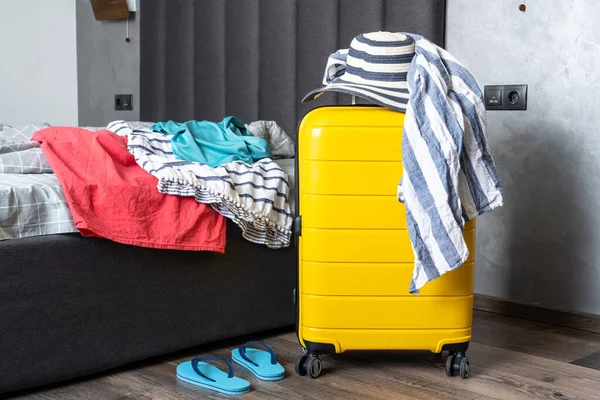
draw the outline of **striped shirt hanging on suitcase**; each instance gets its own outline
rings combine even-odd
[[[493,160],[487,145],[485,110],[480,90],[471,74],[450,54],[429,41],[417,35],[411,35],[415,40],[415,54],[408,75],[410,97],[406,113],[402,149],[404,169],[402,180],[398,186],[398,198],[405,204],[407,211],[407,223],[415,255],[415,266],[409,292],[416,293],[426,283],[462,265],[470,254],[462,234],[465,222],[502,205],[503,201],[500,184]]]

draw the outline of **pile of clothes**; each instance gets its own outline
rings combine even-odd
[[[294,157],[293,141],[274,121],[259,121],[246,125],[233,116],[220,122],[203,121],[144,123],[111,122],[105,129],[93,131],[75,127],[48,127],[34,133],[32,140],[40,143],[44,155],[61,185],[75,225],[83,235],[103,237],[121,243],[155,248],[225,252],[225,218],[230,218],[241,227],[245,239],[274,248],[288,247],[291,239],[292,212],[290,205],[288,175],[272,160]]]

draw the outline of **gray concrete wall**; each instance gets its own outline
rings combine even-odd
[[[77,39],[77,67],[79,103],[79,126],[103,126],[115,119],[139,120],[139,79],[140,63],[139,26],[140,0],[137,5],[138,11],[132,15],[129,21],[129,32],[130,42],[126,43],[126,20],[104,21],[96,21],[89,0],[76,0]],[[133,111],[114,111],[114,95],[118,93],[133,93]]]
[[[476,291],[480,293],[570,310],[600,314],[600,114],[597,98],[600,94],[600,2],[596,0],[549,0],[528,2],[525,14],[518,10],[519,1],[477,0],[448,0],[447,35],[447,49],[472,71],[480,84],[529,84],[528,110],[523,112],[488,111],[489,139],[505,190],[505,206],[479,220],[477,241]]]
[[[30,0],[26,2],[19,0],[0,0],[0,123],[7,123],[14,126],[19,125],[46,122],[55,125],[77,125],[78,121],[75,6],[73,0]]]

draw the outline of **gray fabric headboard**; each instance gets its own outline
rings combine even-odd
[[[235,115],[246,123],[260,119],[275,120],[294,137],[297,123],[307,111],[319,105],[350,103],[350,97],[342,94],[328,93],[309,104],[300,104],[301,98],[310,90],[320,86],[327,57],[339,48],[347,48],[353,37],[360,33],[379,30],[411,32],[421,34],[440,45],[444,44],[445,20],[445,0],[174,0],[145,0],[141,14],[141,119],[149,121],[203,119],[218,121],[228,115]]]

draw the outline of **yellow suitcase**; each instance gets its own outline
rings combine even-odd
[[[471,338],[474,274],[475,223],[466,223],[464,234],[471,256],[464,265],[425,285],[418,296],[408,293],[414,259],[406,224],[404,207],[396,198],[397,184],[402,175],[401,145],[404,114],[380,107],[366,106],[333,106],[314,109],[305,116],[299,126],[297,142],[297,202],[298,216],[296,223],[298,254],[298,278],[295,292],[297,333],[299,341],[306,353],[295,361],[298,375],[318,376],[321,371],[320,353],[341,353],[348,350],[429,350],[435,353],[450,351],[445,371],[451,376],[456,372],[465,378],[469,375],[469,363],[465,354]]]

